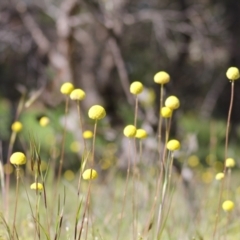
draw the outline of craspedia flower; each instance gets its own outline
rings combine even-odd
[[[166,118],[170,118],[172,115],[172,109],[168,107],[162,107],[160,113],[162,117]]]
[[[99,120],[105,117],[106,115],[105,109],[101,106],[99,105],[95,105],[93,106],[89,109],[88,114],[89,118],[93,119],[94,120]]]
[[[136,132],[135,137],[141,139],[143,139],[147,137],[147,132],[143,129],[137,129]]]
[[[235,160],[232,158],[228,158],[227,157],[226,162],[225,164],[227,168],[233,168],[235,165]]]
[[[177,109],[178,107],[179,109],[180,103],[179,99],[175,96],[169,96],[165,101],[165,106],[173,110]]]
[[[26,156],[21,152],[16,152],[12,154],[10,158],[10,162],[15,165],[22,165],[26,163]]]
[[[43,190],[43,184],[39,183],[35,183],[37,182],[33,183],[30,185],[30,189],[41,191]]]
[[[80,101],[84,99],[86,95],[84,91],[81,89],[75,89],[71,92],[70,97],[72,100],[76,100]]]
[[[124,129],[123,133],[124,133],[125,136],[131,138],[135,137],[137,130],[135,126],[133,125],[127,125]]]
[[[92,180],[97,178],[98,176],[98,174],[96,170],[92,169],[87,169],[83,172],[82,176],[84,180]]]
[[[222,207],[225,212],[229,212],[233,210],[234,208],[234,204],[231,200],[227,200],[223,202]]]
[[[164,71],[161,71],[157,73],[154,75],[154,82],[158,84],[165,84],[169,82],[170,81],[170,77],[169,74]]]
[[[16,132],[20,132],[22,130],[23,126],[21,122],[17,121],[15,121],[11,126],[12,131],[18,133]]]
[[[239,73],[239,69],[236,67],[231,67],[227,70],[226,74],[227,78],[232,81],[239,79],[240,75]]]
[[[221,173],[217,173],[215,177],[216,180],[222,180],[224,177],[224,173],[220,172]]]
[[[167,149],[171,151],[174,151],[180,149],[180,142],[177,140],[173,139],[169,141],[168,141],[167,145]]]
[[[61,93],[65,95],[69,95],[74,89],[74,88],[73,84],[69,82],[64,82],[66,83],[63,83],[60,89]]]
[[[44,127],[48,125],[50,121],[48,117],[44,116],[40,118],[39,123],[42,127]]]
[[[133,82],[130,86],[130,92],[135,95],[136,95],[140,94],[143,90],[143,84],[141,83],[142,82],[137,81]]]
[[[86,139],[91,139],[93,136],[93,132],[89,130],[87,130],[83,132],[83,138]]]

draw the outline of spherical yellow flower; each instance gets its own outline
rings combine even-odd
[[[229,212],[233,210],[234,208],[234,204],[231,200],[227,200],[223,202],[222,207],[225,212]]]
[[[165,101],[165,106],[173,110],[177,109],[178,107],[179,109],[180,103],[179,99],[175,96],[169,96]]]
[[[162,117],[166,118],[170,118],[172,115],[172,109],[168,107],[162,107],[161,111],[160,112]]]
[[[228,158],[227,157],[226,162],[225,164],[227,168],[233,168],[235,165],[235,160],[232,158]]]
[[[127,125],[124,129],[123,133],[124,133],[125,136],[131,138],[135,137],[137,130],[135,126],[133,125]]]
[[[87,130],[83,132],[83,138],[86,139],[91,139],[93,136],[93,132],[89,130]]]
[[[89,118],[96,120],[99,120],[105,117],[106,115],[105,109],[101,106],[99,105],[95,105],[93,106],[89,109],[88,114]]]
[[[135,136],[136,138],[143,139],[147,137],[147,132],[143,129],[137,129]]]
[[[239,69],[236,67],[231,67],[227,70],[226,74],[227,78],[232,81],[239,79],[240,75],[239,73]]]
[[[70,95],[70,94],[74,89],[74,85],[72,83],[68,82],[64,83],[63,83],[60,89],[61,93],[65,95]]]
[[[180,149],[180,142],[177,140],[173,139],[169,141],[168,141],[167,145],[167,149],[171,151],[174,151]]]
[[[18,121],[16,121],[12,124],[11,128],[13,132],[17,132],[16,133],[21,131],[23,127],[22,123]]]
[[[87,169],[83,172],[82,176],[84,180],[89,180],[96,179],[98,176],[98,174],[96,170],[92,169]]]
[[[133,82],[130,86],[130,92],[135,95],[136,95],[140,94],[143,90],[143,84],[141,83],[142,82],[137,81]]]
[[[44,116],[40,118],[39,123],[42,127],[44,127],[48,125],[50,121],[48,117]]]
[[[216,180],[222,180],[224,177],[224,173],[220,172],[221,173],[217,173],[215,177]]]
[[[15,165],[22,165],[26,163],[26,156],[21,152],[16,152],[12,154],[10,158],[10,162]]]
[[[72,100],[76,100],[80,101],[84,99],[86,95],[84,91],[81,89],[75,89],[71,92],[70,97]]]
[[[43,189],[43,185],[40,183],[35,183],[37,182],[33,183],[30,185],[30,189],[36,190],[37,188],[38,191],[42,191]]]
[[[165,84],[169,82],[170,81],[170,77],[169,74],[164,71],[159,71],[161,72],[156,73],[154,77],[154,82],[158,84]]]

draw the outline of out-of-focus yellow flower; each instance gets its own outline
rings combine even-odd
[[[143,84],[141,83],[142,82],[137,81],[133,82],[130,86],[130,92],[135,95],[136,95],[140,94],[143,90]]]
[[[83,132],[83,138],[86,139],[91,139],[93,136],[93,132],[89,130],[87,130]]]
[[[44,127],[48,125],[50,121],[48,117],[44,116],[40,118],[39,123],[42,127]]]
[[[37,182],[33,183],[30,185],[30,189],[36,190],[37,188],[38,191],[42,191],[43,189],[43,185],[40,183],[35,183]]]
[[[133,125],[127,125],[124,129],[124,131],[123,132],[126,137],[130,138],[134,138],[136,134],[137,130],[135,126]]]
[[[240,75],[239,73],[239,69],[236,67],[231,67],[227,70],[226,74],[227,78],[232,81],[239,79]]]
[[[16,133],[21,131],[23,127],[22,123],[18,121],[16,121],[12,124],[11,128],[13,132],[17,132]]]
[[[168,141],[167,145],[167,149],[171,151],[174,151],[180,149],[180,142],[177,140],[173,139],[169,141]]]
[[[102,106],[98,105],[95,105],[93,106],[89,109],[88,114],[89,118],[93,119],[94,120],[99,120],[105,117],[106,116],[106,112],[104,108]]]
[[[170,118],[172,115],[172,109],[168,107],[162,107],[160,113],[162,117],[166,118]]]
[[[226,162],[225,164],[227,168],[233,168],[235,165],[235,160],[232,158],[228,158],[227,157]]]
[[[175,96],[169,96],[165,101],[165,106],[170,108],[170,109],[174,110],[178,108],[179,108],[180,104],[180,103],[179,99]]]
[[[78,153],[80,151],[81,147],[79,142],[77,141],[73,141],[70,146],[71,151],[75,153]]]
[[[234,204],[231,200],[227,200],[223,202],[222,207],[225,212],[229,212],[233,210],[234,208]]]
[[[16,152],[12,154],[10,158],[10,162],[15,165],[24,165],[26,162],[26,156],[21,152]]]
[[[60,89],[61,93],[65,95],[70,95],[71,93],[74,89],[74,85],[73,84],[69,82],[64,82],[66,83],[63,83]]]
[[[220,172],[221,173],[217,173],[215,177],[216,180],[222,180],[224,177],[224,173]]]
[[[158,84],[165,84],[169,82],[170,81],[170,77],[168,73],[164,71],[161,71],[157,73],[154,75],[154,82]]]
[[[96,170],[92,169],[87,169],[83,172],[82,176],[84,180],[89,180],[96,179],[98,176],[98,174]]]
[[[147,132],[143,129],[137,129],[135,137],[141,139],[143,139],[147,137]]]
[[[65,174],[63,175],[66,180],[68,181],[72,181],[74,179],[75,175],[73,171],[71,170],[67,170],[63,173]]]
[[[199,165],[199,160],[198,156],[194,155],[190,155],[192,156],[189,156],[188,161],[188,165],[191,167],[195,167]]]
[[[73,101],[74,100],[80,101],[84,99],[86,95],[84,91],[81,89],[75,89],[71,92],[70,97]]]

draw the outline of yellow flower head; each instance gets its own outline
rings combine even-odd
[[[48,117],[44,116],[40,118],[42,119],[39,120],[39,124],[43,127],[47,126],[48,125],[50,121]]]
[[[234,204],[231,200],[227,200],[223,202],[222,207],[225,212],[229,212],[233,210],[234,208]]]
[[[226,163],[225,163],[227,168],[233,168],[235,165],[235,160],[232,158],[228,158],[226,159]]]
[[[224,173],[220,172],[221,173],[217,173],[215,177],[216,180],[222,180],[224,177]]]
[[[91,139],[93,136],[93,132],[89,130],[87,130],[83,132],[83,138],[86,139]]]
[[[11,128],[13,132],[17,132],[16,133],[21,131],[23,127],[22,123],[18,121],[16,121],[12,124]]]
[[[231,67],[227,70],[226,74],[227,78],[231,81],[233,81],[239,79],[240,75],[239,73],[239,69],[236,67]]]
[[[76,100],[80,101],[84,99],[86,95],[84,91],[81,89],[75,89],[71,92],[70,97],[72,100]]]
[[[168,107],[162,107],[161,112],[160,112],[162,117],[165,118],[170,118],[172,115],[172,109]]]
[[[137,81],[133,82],[130,86],[130,92],[135,95],[136,95],[140,94],[143,90],[143,84],[141,83],[142,82]]]
[[[95,105],[93,106],[89,109],[88,114],[89,118],[93,119],[94,120],[99,120],[105,117],[106,115],[105,109],[101,106],[99,105]]]
[[[38,191],[42,191],[43,189],[43,185],[40,183],[35,183],[37,182],[33,183],[30,185],[30,189],[36,190],[37,188]]]
[[[60,89],[61,93],[65,95],[70,95],[70,94],[74,89],[74,87],[72,83],[68,82],[64,83],[63,83]]]
[[[158,84],[165,84],[169,82],[170,81],[170,77],[169,74],[164,71],[159,71],[161,72],[156,73],[154,77],[154,82]]]
[[[169,96],[165,101],[165,106],[173,110],[177,109],[178,107],[179,109],[180,103],[179,99],[175,96]]]
[[[98,174],[96,170],[92,169],[87,169],[83,172],[82,176],[84,180],[89,180],[96,179],[98,176]]]
[[[125,136],[131,138],[135,137],[137,130],[135,126],[131,125],[127,125],[124,129],[123,133],[124,133]]]
[[[143,139],[147,137],[147,132],[143,129],[137,129],[135,136],[136,138]]]
[[[177,140],[173,139],[173,140],[168,141],[167,145],[167,149],[171,151],[174,151],[180,149],[180,142]]]
[[[21,152],[16,152],[12,154],[10,158],[10,162],[15,165],[22,165],[26,163],[26,156]]]

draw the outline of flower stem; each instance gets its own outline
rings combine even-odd
[[[228,148],[229,136],[230,122],[232,110],[233,105],[234,93],[234,81],[232,81],[231,84],[231,93],[229,109],[228,114],[226,130],[225,143],[225,151],[224,158],[225,156],[224,163],[224,168],[223,172],[225,176],[226,173],[226,161],[228,154]],[[225,181],[223,180],[226,178],[223,178],[220,191],[218,206],[216,215],[214,228],[213,233],[213,239],[215,238],[217,230],[217,226],[218,224],[220,211],[222,199],[223,192],[224,186]]]

